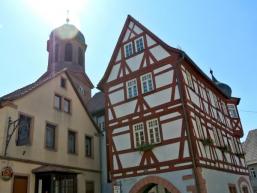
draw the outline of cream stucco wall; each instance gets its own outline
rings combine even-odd
[[[83,182],[82,189],[85,188],[85,182],[84,178],[89,178],[95,181],[96,187],[100,187],[100,173],[99,150],[99,137],[96,129],[78,98],[65,72],[62,73],[17,100],[13,101],[17,108],[7,107],[0,108],[0,153],[3,157],[7,123],[9,115],[14,120],[18,119],[19,113],[23,113],[33,117],[31,145],[25,146],[16,146],[17,130],[13,136],[7,151],[7,157],[8,157],[31,161],[37,164],[19,163],[23,166],[15,164],[14,172],[18,171],[20,167],[25,170],[20,172],[22,173],[30,175],[31,169],[40,166],[40,162],[70,167],[74,169],[80,170],[81,175],[78,176],[78,192],[82,191],[79,184]],[[45,130],[46,122],[52,123],[57,125],[57,134],[56,139],[57,147],[56,151],[50,151],[45,148]],[[59,111],[54,108],[54,97],[55,93],[71,100],[71,114]],[[68,147],[67,142],[69,129],[77,133],[77,154],[72,155],[68,153]],[[87,158],[85,155],[85,135],[93,136],[93,145],[94,149],[93,154],[93,158]],[[60,79],[61,77],[65,78],[67,86],[66,89],[60,87]],[[30,182],[34,181],[34,177],[30,177]]]

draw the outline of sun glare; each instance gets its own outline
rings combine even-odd
[[[30,8],[34,13],[35,14],[40,16],[46,22],[55,27],[62,24],[66,22],[67,14],[67,10],[69,10],[68,16],[70,20],[70,23],[74,24],[78,27],[80,26],[80,22],[79,17],[80,13],[86,8],[87,4],[87,0],[26,0],[26,2]]]

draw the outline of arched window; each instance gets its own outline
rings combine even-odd
[[[84,62],[84,56],[83,51],[79,46],[78,51],[78,64],[82,66],[83,66]]]
[[[54,59],[55,62],[58,62],[59,50],[59,45],[57,44],[55,45],[54,56],[55,56]]]
[[[72,61],[72,47],[71,43],[67,43],[65,47],[65,61]]]

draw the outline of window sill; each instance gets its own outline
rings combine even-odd
[[[57,152],[57,149],[55,148],[51,148],[45,147],[46,150],[52,152]]]

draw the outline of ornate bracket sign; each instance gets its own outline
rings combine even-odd
[[[1,178],[6,181],[10,180],[11,179],[13,175],[13,171],[11,167],[7,166],[5,167],[3,167],[1,171]]]

